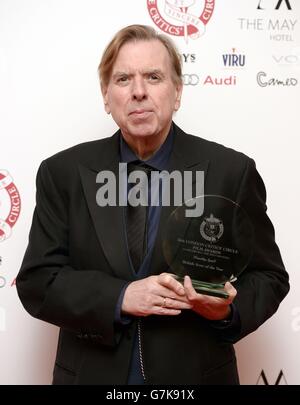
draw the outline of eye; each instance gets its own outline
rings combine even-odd
[[[124,75],[117,78],[117,83],[122,84],[126,84],[128,80],[128,76]]]
[[[149,80],[152,81],[159,81],[160,79],[159,75],[155,73],[151,73],[150,75],[149,73]]]

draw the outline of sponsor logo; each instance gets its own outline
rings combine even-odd
[[[194,54],[186,54],[184,53],[180,56],[182,57],[182,61],[185,63],[195,63],[196,59],[196,55]]]
[[[276,0],[274,3],[274,8],[275,10],[279,10],[282,5],[285,5],[288,10],[292,10],[291,3],[290,5],[290,0]],[[265,10],[266,8],[269,4],[267,4],[267,0],[259,0],[259,2],[257,8],[257,9],[261,10]]]
[[[244,30],[261,31],[266,31],[270,32],[270,39],[280,41],[280,40],[293,41],[293,37],[290,33],[295,31],[295,27],[298,22],[297,20],[287,19],[280,20],[278,19],[274,20],[268,19],[266,20],[262,19],[258,19],[238,18],[240,30]]]
[[[182,76],[183,84],[187,86],[189,85],[192,86],[198,85],[200,80],[198,75],[196,74],[183,74]]]
[[[298,20],[291,18],[293,11],[291,5],[291,1],[277,0],[273,2],[272,9],[269,2],[268,4],[266,0],[260,0],[256,9],[261,10],[266,10],[266,12],[272,12],[274,8],[274,10],[281,10],[281,15],[287,11],[286,18],[278,18],[274,19],[270,18],[238,18],[239,24],[241,30],[258,31],[266,31],[269,35],[269,39],[273,41],[284,41],[289,42],[294,41],[293,35]],[[259,12],[260,15],[265,14],[263,13]]]
[[[150,17],[159,29],[166,33],[174,36],[183,37],[187,44],[189,39],[197,39],[205,34],[206,26],[210,20],[213,14],[215,4],[215,0],[147,0],[147,6]]]
[[[298,82],[297,78],[293,77],[283,78],[285,79],[272,77],[271,78],[266,75],[268,74],[262,71],[257,74],[257,82],[259,86],[264,87],[273,87],[277,86],[284,87],[288,87],[293,86],[291,87],[297,86]]]
[[[12,230],[17,221],[20,214],[21,205],[21,201],[20,196],[18,190],[13,181],[13,180],[8,171],[4,170],[0,170],[0,242],[2,242],[11,236]]]
[[[276,379],[272,385],[288,385],[284,374],[282,370],[281,369]],[[257,381],[256,385],[271,385],[269,382],[265,373],[264,370],[262,370]]]
[[[0,277],[0,289],[5,287],[6,286],[8,281],[7,280],[4,275],[1,274]],[[16,283],[15,278],[11,283],[10,285],[11,287],[15,285]],[[0,255],[0,266],[2,265],[3,261],[2,257]]]
[[[270,35],[270,40],[277,41],[284,41],[289,42],[293,41],[293,39],[292,35],[281,34],[278,34],[274,35]]]
[[[4,276],[0,275],[0,288],[3,288],[6,284],[6,280]],[[0,255],[0,267],[2,264],[2,258]]]
[[[300,54],[281,54],[277,53],[279,54],[273,54],[272,57],[273,60],[277,65],[282,66],[287,66],[300,65]]]
[[[235,75],[231,75],[226,77],[213,77],[210,75],[208,75],[205,79],[203,83],[203,85],[225,86],[235,86],[237,82],[237,79]]]
[[[233,86],[237,84],[237,77],[234,75],[227,76],[223,77],[217,77],[209,75],[201,79],[201,77],[194,73],[190,73],[192,74],[183,74],[182,77],[183,84],[186,86],[208,85],[219,86]]]
[[[1,288],[5,287],[6,283],[6,281],[5,277],[1,276],[0,277],[0,288]]]
[[[239,54],[237,53],[235,48],[232,48],[232,53],[223,54],[222,57],[224,67],[229,68],[234,68],[245,67],[246,57],[244,54]]]

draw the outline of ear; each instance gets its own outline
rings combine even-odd
[[[175,96],[174,111],[176,111],[180,108],[182,92],[183,90],[183,84],[178,84],[177,86],[176,84]]]
[[[106,85],[105,87],[102,83],[101,85],[101,91],[104,103],[104,107],[107,114],[110,114],[110,109],[108,101],[108,89]]]

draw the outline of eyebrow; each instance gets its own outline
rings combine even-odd
[[[144,74],[157,74],[163,77],[165,77],[165,75],[162,70],[158,69],[149,69],[147,70],[146,70]]]
[[[162,77],[163,79],[165,76],[165,75],[161,69],[157,69],[153,68],[154,69],[147,69],[142,72],[143,75],[152,74],[156,74]],[[112,76],[113,79],[123,75],[132,76],[133,74],[132,72],[128,71],[116,71]]]
[[[115,72],[112,76],[112,78],[115,78],[119,76],[125,75],[129,75],[129,73],[127,72],[122,71],[119,71]]]

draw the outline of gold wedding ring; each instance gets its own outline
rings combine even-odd
[[[166,297],[164,297],[163,300],[162,308],[165,308],[166,306]]]

